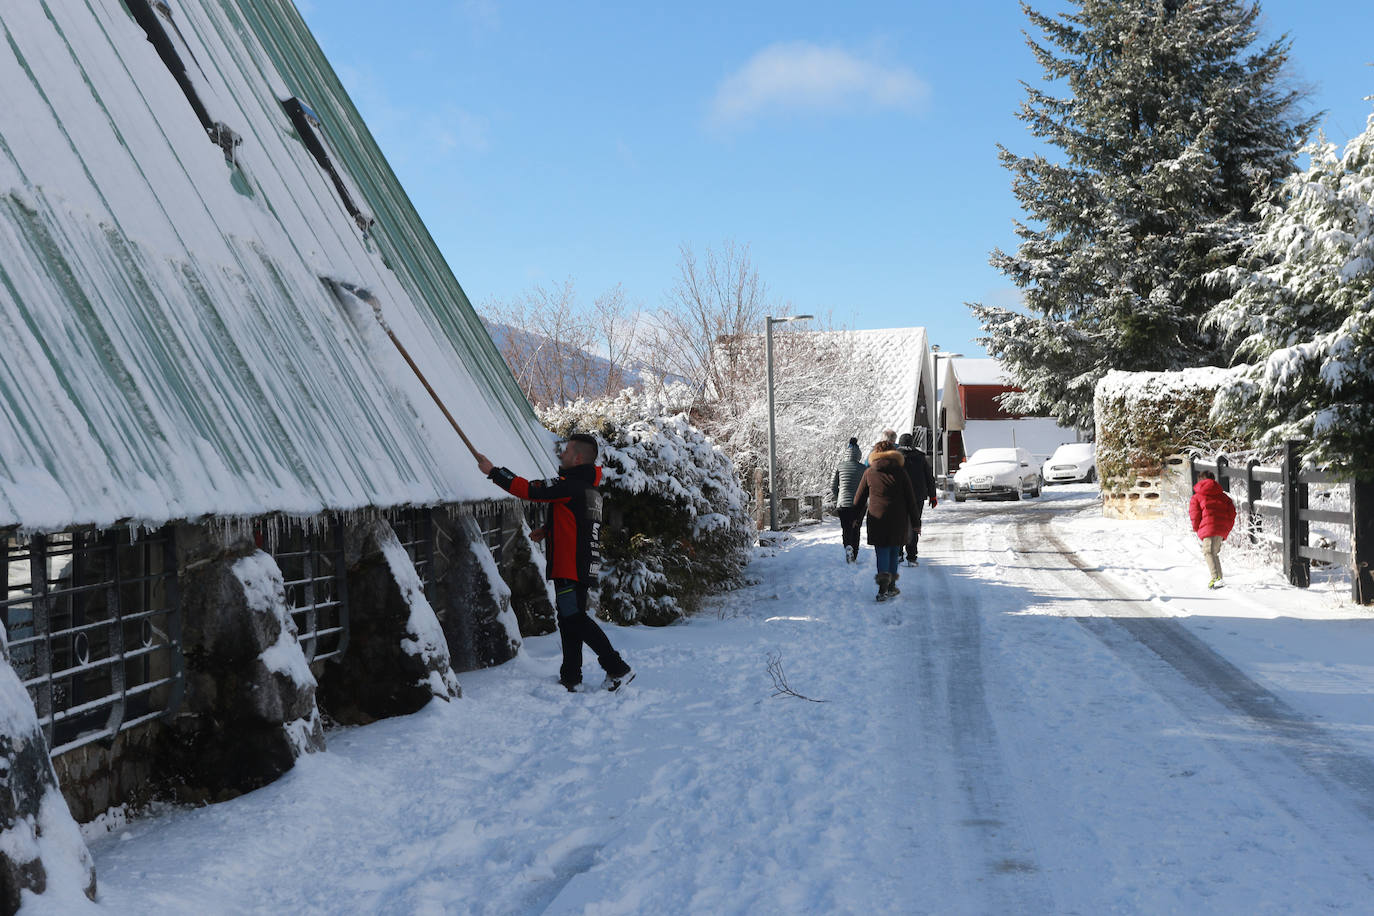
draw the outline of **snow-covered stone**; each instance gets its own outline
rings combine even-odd
[[[347,549],[350,640],[342,657],[323,666],[321,700],[332,719],[349,725],[391,716],[413,713],[436,697],[447,700],[461,696],[461,688],[451,665],[449,645],[412,562],[390,525],[379,519],[350,531]]]

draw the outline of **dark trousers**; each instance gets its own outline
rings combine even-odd
[[[857,557],[859,549],[863,515],[861,511],[851,506],[837,509],[842,531],[842,542],[846,548],[852,548]]]
[[[923,502],[917,501],[917,511],[909,526],[908,535],[909,535],[905,553],[908,560],[915,560],[918,555],[918,543],[922,526]]]
[[[587,613],[589,588],[573,580],[555,579],[556,608],[563,655],[563,660],[560,670],[560,680],[564,685],[579,684],[582,680],[582,648],[584,644],[593,650],[602,668],[610,675],[620,677],[629,671],[629,667],[615,650],[598,624]]]

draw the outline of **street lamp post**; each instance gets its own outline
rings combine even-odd
[[[814,318],[810,315],[797,315],[777,318],[765,316],[766,368],[768,412],[769,514],[769,531],[778,531],[777,518],[776,483],[775,429],[773,363],[773,345],[772,328],[773,324]]]

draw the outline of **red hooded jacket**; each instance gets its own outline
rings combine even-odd
[[[1189,514],[1193,530],[1203,539],[1213,536],[1227,537],[1233,528],[1236,512],[1234,502],[1215,479],[1203,478],[1196,484],[1189,505]]]

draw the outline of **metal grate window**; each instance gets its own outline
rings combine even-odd
[[[308,663],[340,658],[348,645],[349,625],[342,523],[334,518],[322,526],[291,525],[278,531],[271,552],[283,575],[287,603],[297,628],[297,637]]]
[[[549,520],[549,512],[547,504],[533,503],[524,503],[519,505],[523,512],[526,523],[532,530],[545,526]]]
[[[473,503],[469,508],[495,561],[499,565],[502,559],[505,544],[504,519],[504,505],[496,502]]]
[[[35,535],[25,541],[11,535],[4,536],[2,561],[8,577],[0,611],[7,634],[11,663],[31,697],[52,756],[96,741],[113,738],[120,732],[177,710],[184,690],[180,611],[173,532],[170,526],[131,542],[128,530],[114,529]]]
[[[388,520],[411,561],[428,597],[433,576],[435,540],[433,517],[433,508],[400,508],[392,510],[388,515]]]

